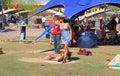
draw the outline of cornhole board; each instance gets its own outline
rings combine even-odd
[[[117,54],[108,64],[109,68],[118,69],[120,69],[120,54]]]

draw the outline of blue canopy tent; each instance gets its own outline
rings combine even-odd
[[[39,9],[39,10],[29,17],[29,18],[46,10],[49,9],[57,7],[64,7],[65,8],[64,13],[63,13],[66,17],[71,18],[72,16],[77,17],[80,15],[82,14],[80,13],[82,13],[88,9],[95,6],[105,4],[114,5],[120,7],[120,0],[73,0],[75,1],[69,0],[50,0],[46,5]]]

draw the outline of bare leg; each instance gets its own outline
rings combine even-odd
[[[54,60],[59,62],[63,60],[64,54],[59,54]]]
[[[42,59],[46,60],[49,60],[51,56],[55,55],[55,52],[53,52],[51,53]]]
[[[52,45],[52,38],[51,36],[49,40],[51,45]]]
[[[68,44],[65,44],[64,47],[64,56],[63,63],[66,63],[66,61],[68,57],[68,52],[69,52],[68,48]]]

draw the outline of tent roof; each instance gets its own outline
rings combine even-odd
[[[50,1],[46,4],[46,5],[41,8],[36,12],[32,15],[29,17],[31,17],[44,11],[51,8],[60,7],[64,7],[65,9],[63,14],[67,17],[69,18],[73,16],[77,17],[78,16],[83,12],[92,7],[103,4],[108,4],[118,6],[120,7],[120,0],[73,0],[75,1],[69,0],[52,0]]]

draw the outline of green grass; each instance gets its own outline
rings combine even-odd
[[[19,42],[18,36],[17,38],[13,38],[9,39],[11,38],[7,39],[1,39],[0,45],[4,51],[8,51],[6,52],[13,51],[25,51],[38,50],[42,50],[49,49],[53,47],[54,46],[49,44],[49,39],[43,38],[37,42],[33,44],[32,45],[32,41],[37,37],[27,37],[27,39],[26,40],[21,42],[20,40]]]
[[[27,42],[30,42],[36,38],[34,37],[27,37],[27,38],[26,42],[19,44],[19,43],[17,38],[12,38],[11,40],[13,41],[5,42],[0,42],[0,46],[2,47],[3,51],[6,51],[6,54],[1,54],[0,57],[0,76],[119,76],[120,74],[119,70],[113,69],[109,69],[108,67],[108,63],[106,60],[107,57],[113,58],[117,54],[119,54],[120,50],[120,46],[114,45],[116,46],[99,46],[98,48],[94,48],[88,49],[87,50],[91,51],[93,54],[93,56],[91,56],[77,55],[78,48],[71,48],[69,49],[73,52],[72,56],[72,60],[76,62],[75,63],[65,64],[58,64],[42,62],[42,60],[40,63],[26,62],[25,62],[18,60],[24,57],[29,58],[39,58],[41,59],[47,55],[49,53],[26,53],[26,51],[38,50],[42,51],[50,49],[54,48],[53,47],[53,45],[49,45],[49,40],[45,38],[43,38],[38,42],[33,45]],[[13,53],[14,52],[16,53]]]

